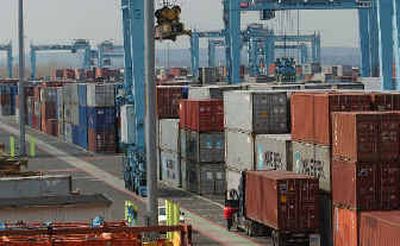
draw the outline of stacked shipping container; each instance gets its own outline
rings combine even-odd
[[[193,192],[204,195],[215,194],[223,194],[225,187],[224,160],[224,139],[223,104],[223,100],[209,99],[207,100],[181,100],[179,110],[180,120],[179,124],[180,128],[181,162],[181,167],[183,180],[183,187]]]
[[[244,170],[265,170],[270,169],[291,170],[292,163],[291,146],[291,138],[289,134],[289,121],[288,100],[287,92],[277,91],[268,91],[258,90],[256,91],[232,91],[224,93],[225,128],[226,144],[225,155],[227,168],[226,173],[227,186],[228,190],[233,189],[238,189],[239,177],[240,172]]]
[[[5,82],[7,83],[0,83],[0,115],[3,116],[8,116],[15,115],[16,111],[15,99],[18,93],[18,88],[16,84],[17,83],[9,82],[11,83]]]
[[[334,138],[333,145],[332,186],[332,196],[334,207],[334,245],[343,245],[349,241],[354,245],[361,245],[360,219],[365,212],[370,211],[396,210],[400,208],[400,165],[399,161],[400,153],[400,112],[365,112],[337,113],[333,115],[333,125],[332,134]],[[365,237],[371,237],[368,233]],[[364,218],[369,217],[365,214]]]

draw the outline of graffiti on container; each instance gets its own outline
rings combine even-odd
[[[258,149],[258,154],[259,152],[257,164],[257,169],[260,170],[267,168],[268,169],[280,170],[284,170],[286,168],[285,167],[282,161],[282,157],[280,153],[275,152],[271,151],[263,151],[261,146],[259,146]]]
[[[327,177],[324,170],[324,165],[323,161],[314,159],[315,158],[305,159],[307,158],[302,158],[301,153],[297,151],[294,155],[296,169],[298,173],[300,173],[310,175],[318,178],[319,179],[326,179]]]

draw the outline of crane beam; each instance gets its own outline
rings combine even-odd
[[[0,51],[5,51],[7,54],[7,74],[9,78],[12,78],[13,76],[13,58],[12,43],[10,42],[7,44],[0,45]]]

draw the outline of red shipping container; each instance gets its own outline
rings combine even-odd
[[[47,121],[46,119],[44,126],[42,125],[43,132],[49,135],[58,137],[58,120],[56,119],[48,119]]]
[[[391,92],[379,93],[377,92],[372,94],[373,102],[375,111],[376,110],[382,111],[393,110],[400,110],[400,93],[395,92]]]
[[[352,210],[344,208],[334,207],[333,212],[333,238],[334,246],[358,246],[358,214],[356,210]]]
[[[100,153],[115,153],[117,148],[116,143],[116,136],[115,129],[101,130],[97,130],[90,128],[88,130],[88,150],[93,152]]]
[[[184,92],[184,88],[186,87],[180,86],[158,86],[157,89],[157,112],[158,116],[160,119],[165,118],[179,118],[179,101],[183,99],[185,99]]]
[[[245,179],[245,213],[247,218],[270,227],[277,230],[282,230],[292,232],[317,232],[319,228],[319,184],[318,179],[312,177],[284,171],[247,171]]]
[[[325,145],[331,145],[331,113],[341,111],[366,111],[371,110],[372,99],[367,93],[362,93],[316,92],[296,92],[291,95],[292,137],[295,140],[318,144]]]
[[[183,124],[185,128],[196,131],[200,132],[219,131],[224,131],[224,118],[223,101],[211,99],[212,100],[186,100],[186,111],[187,115]]]
[[[384,212],[381,211],[377,212],[369,212],[361,213],[360,219],[359,238],[360,245],[377,246],[396,246],[400,245],[400,211],[390,211]]]
[[[179,127],[184,130],[186,122],[188,121],[187,114],[187,108],[186,103],[187,105],[187,100],[180,100],[179,105]]]
[[[332,163],[332,200],[335,205],[353,209],[357,209],[361,211],[382,210],[390,210],[400,208],[400,168],[397,161],[391,162],[350,162],[342,160],[336,160],[334,159]]]
[[[391,160],[397,160],[400,156],[400,114],[393,112],[344,112],[333,114],[332,134],[334,135],[332,152],[335,158],[341,158],[356,161]]]

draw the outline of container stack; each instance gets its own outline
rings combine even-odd
[[[72,127],[72,141],[74,144],[79,146],[85,149],[88,149],[88,126],[87,103],[87,84],[78,84],[77,86],[78,104],[77,109],[78,107],[77,113],[78,111],[78,124],[74,124]]]
[[[179,118],[179,101],[183,99],[188,99],[188,87],[186,86],[168,85],[170,86],[157,86],[157,114],[159,119],[164,119]]]
[[[360,230],[360,218],[371,217],[371,211],[400,210],[400,165],[399,161],[400,153],[400,112],[382,111],[384,112],[360,112],[334,113],[333,118],[333,152],[332,175],[332,196],[334,207],[333,212],[334,216],[334,245],[361,245],[364,230]],[[375,245],[386,245],[383,238],[377,238],[381,243]],[[366,236],[371,236],[367,232]]]
[[[79,125],[79,105],[78,88],[78,84],[74,83],[68,83],[70,84],[65,84],[63,87],[63,92],[64,120],[64,141],[68,142],[69,143],[73,143],[73,127]]]
[[[59,91],[57,87],[43,87],[40,92],[41,94],[40,98],[41,104],[41,121],[42,131],[47,134],[53,136],[58,136],[59,131],[58,130],[57,108],[59,96],[58,95]]]
[[[296,173],[311,175],[319,178],[321,195],[320,212],[321,210],[321,225],[324,225],[322,229],[322,239],[323,245],[331,245],[332,241],[332,200],[331,193],[332,189],[331,178],[331,169],[332,143],[331,128],[332,120],[331,115],[333,112],[350,111],[368,111],[372,109],[372,96],[366,93],[348,92],[294,92],[291,98],[291,110],[292,116],[291,121],[292,125],[293,169]]]
[[[87,99],[88,133],[88,150],[94,152],[111,153],[115,153],[117,147],[116,140],[116,125],[115,94],[115,84],[87,84]]]
[[[229,190],[234,189],[238,190],[238,186],[240,179],[240,172],[247,170],[263,170],[278,169],[288,171],[292,170],[291,138],[289,134],[289,122],[288,99],[287,92],[279,91],[254,90],[252,91],[231,91],[224,94],[225,135],[226,141],[225,155],[227,188]]]
[[[181,100],[179,110],[180,120],[179,124],[180,130],[181,162],[182,186],[189,191],[203,195],[223,194],[225,189],[224,141],[223,101],[210,99],[208,100]]]
[[[18,88],[16,84],[14,83],[1,83],[0,86],[0,115],[3,116],[11,116],[16,114],[16,110],[15,99],[18,93]]]

